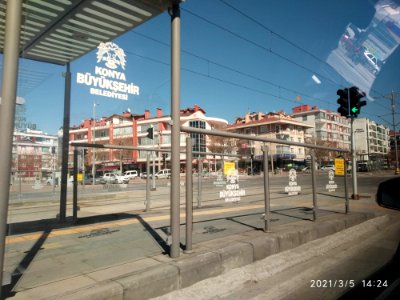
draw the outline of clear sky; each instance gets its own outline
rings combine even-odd
[[[259,112],[284,111],[290,114],[293,107],[306,104],[337,111],[337,89],[360,83],[356,74],[345,74],[343,69],[327,64],[346,59],[335,51],[349,23],[363,30],[369,26],[375,14],[377,1],[367,0],[303,1],[283,0],[187,0],[181,7],[181,45],[182,49],[181,96],[181,108],[192,107],[195,103],[202,107],[208,116],[224,118],[230,123],[247,112]],[[167,12],[114,40],[117,45],[125,50],[127,60],[125,73],[128,82],[133,82],[140,87],[140,96],[132,96],[126,101],[90,95],[88,86],[76,84],[76,73],[93,72],[96,62],[96,50],[71,63],[72,79],[71,125],[78,125],[82,120],[93,116],[93,104],[96,100],[96,118],[121,113],[129,108],[131,112],[141,114],[148,108],[154,116],[156,108],[161,107],[166,115],[170,113],[170,18]],[[27,121],[37,124],[39,129],[54,135],[62,125],[64,89],[63,67],[21,59],[20,68],[40,75],[40,82],[32,87],[27,88],[20,82],[18,95],[24,97],[27,105]],[[354,64],[371,85],[368,94],[372,97],[381,97],[393,91],[400,91],[400,51],[398,47],[390,56],[383,57],[377,73],[373,74],[359,64]],[[362,110],[360,117],[367,117],[385,125],[391,121],[389,100],[382,98],[371,101]],[[397,97],[397,105],[400,106],[400,93]]]

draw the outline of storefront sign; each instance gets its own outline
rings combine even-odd
[[[97,55],[97,63],[104,63],[104,66],[95,66],[94,74],[89,72],[83,73],[77,73],[77,83],[86,85],[90,87],[90,94],[123,100],[128,100],[128,95],[139,95],[139,87],[132,83],[127,82],[126,76],[124,72],[126,63],[125,54],[123,49],[118,47],[115,43],[108,42],[106,43],[99,43]]]

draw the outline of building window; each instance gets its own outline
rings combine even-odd
[[[95,137],[98,138],[107,137],[109,136],[109,132],[107,128],[106,130],[96,130],[95,133]]]
[[[304,115],[302,118],[303,121],[307,121],[307,115]]]
[[[260,133],[264,133],[268,132],[268,129],[266,125],[262,125],[261,127],[260,125]]]
[[[113,132],[113,136],[115,137],[124,136],[132,136],[133,132],[133,128],[130,126],[128,127],[126,127],[114,128]]]
[[[204,134],[192,133],[190,134],[192,141],[193,144],[192,149],[193,151],[202,152],[206,152],[206,139]],[[204,121],[201,121],[198,120],[194,121],[190,121],[189,124],[190,127],[205,129],[206,125]],[[203,153],[201,156],[205,156]]]

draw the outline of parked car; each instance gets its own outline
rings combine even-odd
[[[113,173],[104,173],[104,174],[100,179],[100,183],[105,184],[111,184],[118,183],[118,181],[117,176]]]
[[[366,163],[359,163],[357,166],[357,171],[360,172],[367,172],[369,171],[368,164]]]
[[[136,170],[128,170],[130,171],[125,171],[123,175],[127,178],[129,179],[133,179],[138,177],[138,171]]]
[[[171,176],[171,170],[169,169],[164,169],[159,171],[155,174],[155,178],[157,179],[164,178],[170,178]]]
[[[147,178],[147,173],[145,172],[141,172],[140,177],[140,178],[145,179]]]

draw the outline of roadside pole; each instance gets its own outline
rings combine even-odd
[[[185,253],[192,253],[192,242],[193,220],[193,177],[192,166],[192,151],[191,138],[187,136],[186,141],[186,230],[185,234],[186,238]]]
[[[316,169],[315,156],[315,152],[313,149],[311,156],[311,168],[312,182],[313,208],[313,221],[315,221],[317,220],[318,212],[317,195],[316,188],[317,190],[316,175]]]
[[[0,113],[0,169],[2,173],[0,177],[0,270],[0,298],[2,298],[3,273],[5,246],[7,231],[7,224],[10,184],[10,174],[12,159],[12,148],[16,99],[17,92],[19,52],[20,32],[22,13],[22,0],[17,0],[13,1],[8,1],[2,5],[6,6],[5,27],[4,32],[5,40],[4,44],[2,78],[2,90],[1,95],[2,99]]]
[[[155,151],[151,151],[152,161],[152,189],[150,190],[154,191],[156,190],[155,173]],[[153,136],[152,143],[153,149],[155,148],[154,137],[155,137],[153,125],[150,126],[153,128]]]
[[[171,120],[172,124],[171,135],[171,171],[170,210],[170,219],[171,237],[172,239],[169,253],[171,258],[176,258],[180,256],[180,26],[180,9],[179,4],[173,4],[169,11],[171,18]]]
[[[357,163],[355,147],[355,143],[354,126],[354,117],[351,117],[351,147],[352,167],[352,177],[353,193],[351,197],[354,200],[359,200],[359,198],[357,186]]]
[[[145,210],[147,213],[150,209],[150,183],[149,179],[150,173],[150,152],[147,152],[146,155],[146,206]]]
[[[395,174],[395,175],[399,175],[400,174],[399,163],[398,153],[397,140],[396,130],[395,117],[395,98],[394,93],[392,90],[391,97],[392,116],[393,129],[394,135],[395,157],[396,161]]]
[[[269,172],[268,151],[268,147],[264,145],[263,148],[263,158],[264,178],[264,210],[265,208],[264,215],[264,232],[269,232],[270,226],[270,195],[269,176]]]

